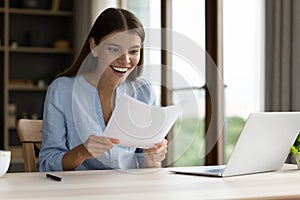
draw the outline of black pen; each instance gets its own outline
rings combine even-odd
[[[46,174],[46,177],[56,181],[61,181],[62,179],[63,178],[50,174]]]

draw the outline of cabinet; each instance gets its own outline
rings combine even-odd
[[[74,58],[74,52],[73,48],[74,44],[74,0],[0,0],[0,42],[1,40],[0,55],[1,71],[4,71],[0,87],[3,88],[3,118],[4,148],[12,151],[12,162],[22,162],[22,149],[15,127],[15,121],[19,118],[36,118],[41,119],[43,112],[43,105],[47,87],[55,77],[59,73],[69,66]]]

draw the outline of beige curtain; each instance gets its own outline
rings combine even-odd
[[[265,111],[300,111],[300,54],[300,0],[266,0],[266,54],[265,83]]]
[[[266,54],[265,83],[265,111],[300,111],[300,42],[300,0],[266,0]],[[287,163],[295,163],[291,153],[287,159]]]

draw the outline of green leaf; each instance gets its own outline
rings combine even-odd
[[[300,151],[300,133],[299,133],[293,145],[294,149],[293,148],[293,152],[297,150],[297,152]],[[292,148],[291,151],[292,153]]]
[[[298,154],[298,149],[294,146],[292,146],[290,150],[290,153],[291,151],[294,155],[297,154]]]

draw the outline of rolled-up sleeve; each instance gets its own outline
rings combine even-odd
[[[66,121],[64,113],[62,109],[64,105],[60,98],[58,95],[62,92],[57,92],[59,89],[59,84],[55,83],[50,85],[47,92],[45,101],[44,106],[43,123],[42,132],[42,147],[39,156],[39,171],[62,171],[62,158],[65,153],[69,150],[67,146],[66,138]]]

